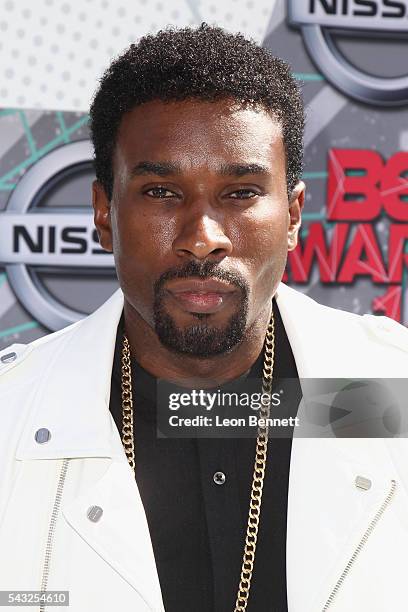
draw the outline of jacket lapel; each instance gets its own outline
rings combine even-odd
[[[37,346],[37,355],[46,350],[44,359],[37,359],[40,369],[38,373],[39,384],[29,410],[30,417],[25,426],[16,451],[17,460],[70,459],[62,500],[61,511],[69,529],[74,529],[102,559],[136,590],[154,612],[163,610],[161,591],[146,517],[136,482],[124,451],[118,430],[109,409],[111,374],[117,327],[123,308],[123,294],[119,289],[104,305],[90,316],[54,335],[54,345]],[[37,444],[34,433],[41,428],[47,428],[52,436],[46,444]],[[92,522],[87,516],[88,508],[94,505],[101,507],[104,512],[98,522]]]
[[[288,497],[287,536],[287,580],[289,612],[315,612],[323,610],[330,593],[345,568],[374,514],[382,504],[390,489],[392,479],[399,480],[383,439],[304,437],[295,427],[292,445]],[[340,317],[336,320],[335,311],[327,311],[286,286],[280,285],[277,294],[277,302],[294,356],[300,378],[356,378],[375,375],[370,368],[365,369],[364,350],[367,342],[362,342],[363,350],[357,350],[359,341],[357,328],[353,338],[352,321],[344,323]],[[371,486],[367,491],[355,485],[357,475],[370,480]],[[304,406],[298,412],[301,423]],[[332,606],[338,611],[346,608]],[[360,563],[368,562],[359,558]]]
[[[162,598],[148,526],[144,510],[131,468],[127,462],[112,461],[102,477],[63,507],[63,514],[67,522],[89,545],[106,562],[139,593],[149,608],[155,611],[163,610]],[[97,522],[90,521],[86,514],[90,506],[99,506],[104,512]]]
[[[121,458],[125,456],[122,448],[117,446],[114,434],[115,426],[109,410],[111,375],[117,327],[123,308],[123,294],[119,289],[107,302],[90,316],[67,328],[53,335],[53,341],[44,337],[38,343],[36,349],[37,358],[34,364],[38,369],[38,385],[29,411],[30,417],[25,426],[16,453],[16,459],[41,459],[87,457],[112,457]],[[35,439],[35,432],[40,428],[47,428],[51,433],[51,439],[45,444],[38,444]]]
[[[387,497],[391,486],[391,480],[396,478],[396,471],[385,451],[383,440],[357,439],[293,439],[288,499],[287,534],[287,577],[289,612],[314,612],[321,611],[336,583],[348,563],[375,513]],[[371,485],[367,491],[356,486],[356,476],[361,476],[370,481]],[[366,564],[371,561],[363,556],[356,562]],[[376,538],[375,532],[369,537]]]

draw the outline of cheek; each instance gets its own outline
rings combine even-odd
[[[121,285],[125,287],[138,283],[143,275],[143,268],[146,261],[146,256],[149,260],[149,244],[146,239],[147,232],[143,230],[140,221],[133,215],[126,214],[122,207],[120,211],[112,220],[112,230],[113,250],[117,274]]]
[[[285,252],[287,249],[287,240],[289,224],[289,214],[287,208],[284,203],[275,203],[269,202],[253,216],[249,223],[247,228],[242,233],[246,238],[247,249],[248,248],[257,253],[260,258],[271,259],[280,252]]]
[[[118,256],[137,265],[143,265],[144,262],[151,261],[151,258],[155,259],[159,259],[168,248],[168,242],[170,234],[170,224],[164,220],[153,217],[145,213],[128,213],[125,209],[120,214],[116,216],[115,222],[112,226],[114,249]]]
[[[139,312],[147,317],[149,312],[148,306],[154,298],[153,291],[154,280],[158,278],[165,268],[169,266],[169,249],[171,249],[171,224],[160,219],[143,214],[128,213],[124,207],[112,222],[113,249],[117,274],[121,287],[128,299]]]
[[[283,202],[283,205],[270,208],[252,224],[251,230],[247,235],[246,246],[245,250],[248,258],[248,264],[251,268],[254,281],[254,291],[262,301],[270,295],[271,287],[275,287],[282,277],[286,263],[288,248],[288,239],[289,217],[287,208]]]

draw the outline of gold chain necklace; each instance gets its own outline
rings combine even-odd
[[[234,612],[244,612],[247,608],[255,557],[261,506],[263,485],[266,466],[268,435],[269,428],[268,421],[269,417],[273,375],[275,338],[274,333],[274,317],[272,311],[265,338],[263,374],[262,393],[267,394],[269,401],[259,409],[259,417],[265,420],[265,427],[258,426],[254,467],[244,551],[237,597]],[[128,338],[124,334],[123,341],[121,364],[122,414],[122,442],[129,464],[135,474],[135,458],[133,428],[133,409],[131,367],[131,358]]]

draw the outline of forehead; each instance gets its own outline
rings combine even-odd
[[[132,164],[141,160],[160,160],[164,159],[174,161],[186,167],[197,167],[201,166],[214,167],[227,161],[246,161],[263,163],[275,167],[285,163],[285,158],[281,127],[279,122],[264,108],[243,107],[229,99],[208,102],[194,99],[190,100],[163,102],[157,100],[140,105],[124,115],[118,130],[114,159],[114,165]]]

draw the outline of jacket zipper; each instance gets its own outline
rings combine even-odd
[[[57,488],[57,490],[54,502],[48,533],[41,585],[41,593],[45,593],[47,588],[50,568],[50,563],[53,541],[54,534],[62,497],[63,489],[65,481],[69,460],[70,459],[64,459],[61,468]],[[41,603],[39,612],[45,612],[46,603]]]
[[[351,568],[378,522],[391,501],[396,489],[396,481],[391,479],[391,488],[381,506],[376,513],[354,551],[346,565],[342,573],[329,596],[321,612],[326,612],[333,602],[336,595],[343,583]]]

